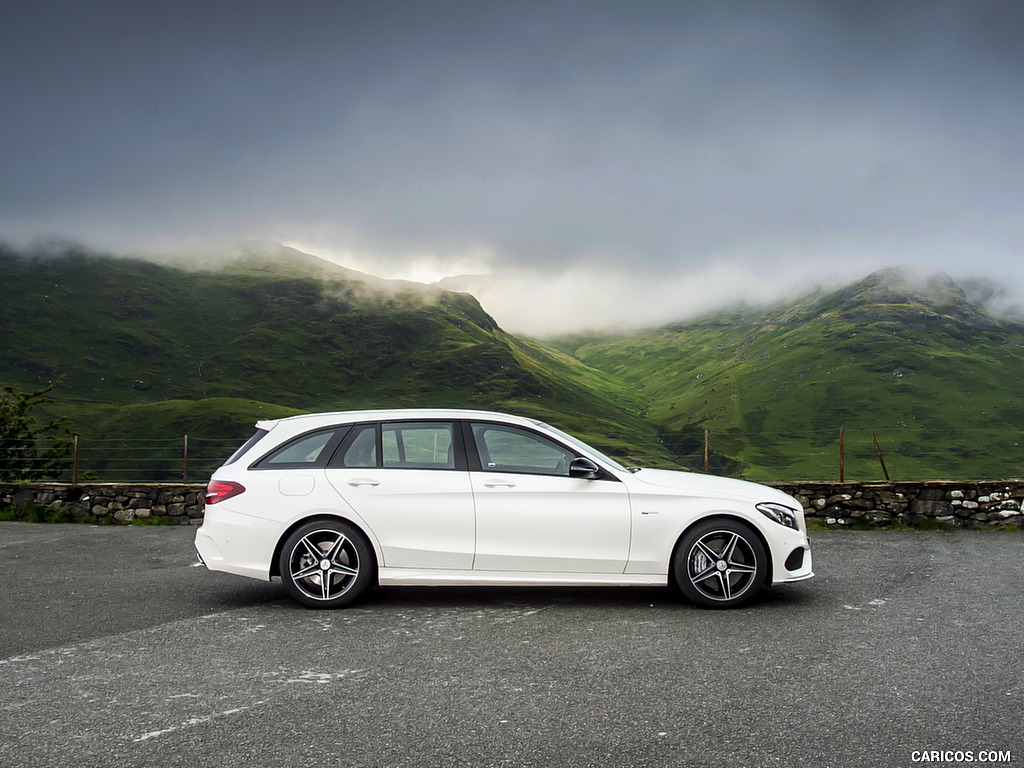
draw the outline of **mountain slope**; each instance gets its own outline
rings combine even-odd
[[[1023,473],[1020,428],[1024,421],[1024,327],[998,320],[970,302],[950,278],[938,275],[922,283],[907,275],[890,269],[836,292],[821,294],[764,311],[741,310],[634,335],[599,339],[562,339],[556,345],[587,364],[636,385],[649,401],[648,416],[678,454],[690,455],[708,428],[713,449],[739,461],[746,477],[769,479],[838,478],[840,428],[846,428],[846,477],[881,479],[882,473],[870,435],[875,430],[889,470],[896,477],[1011,477]]]
[[[740,308],[642,333],[534,342],[504,333],[473,297],[432,286],[373,278],[277,245],[260,243],[198,269],[97,256],[72,248],[46,257],[26,258],[0,247],[0,273],[6,292],[0,307],[0,381],[35,389],[60,376],[55,411],[70,416],[94,453],[83,467],[100,471],[139,459],[136,441],[164,440],[172,457],[189,434],[191,455],[206,450],[214,463],[261,418],[302,411],[401,406],[469,406],[505,410],[542,418],[629,462],[702,467],[705,430],[709,431],[711,471],[774,480],[838,478],[840,428],[845,428],[846,478],[882,479],[871,435],[873,430],[894,479],[1011,477],[1024,474],[1018,431],[1024,421],[1024,326],[989,314],[945,275],[920,278],[888,269],[838,291],[822,292],[767,309]]]
[[[110,413],[94,404],[134,405],[135,428],[97,415],[94,422],[127,437],[137,437],[143,423],[149,436],[178,428],[172,412],[198,400],[236,401],[309,411],[402,406],[469,406],[502,409],[548,419],[626,458],[655,461],[666,457],[651,428],[639,415],[639,402],[626,386],[567,357],[505,334],[471,296],[424,285],[370,278],[289,249],[264,247],[200,271],[142,261],[95,256],[78,249],[28,259],[0,248],[0,272],[8,294],[0,310],[0,382],[35,388],[61,376],[55,396],[83,435],[96,435],[87,414]],[[254,405],[231,408],[233,419],[209,418],[211,437],[240,437],[258,415]]]

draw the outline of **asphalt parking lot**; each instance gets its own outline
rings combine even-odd
[[[347,610],[316,613],[288,601],[280,584],[255,582],[194,567],[189,528],[104,527],[0,523],[0,766],[444,766],[803,766],[1024,765],[1024,533],[820,532],[812,535],[817,579],[773,591],[749,608],[725,612],[698,610],[657,589],[388,589]]]

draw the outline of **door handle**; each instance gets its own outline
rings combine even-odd
[[[348,485],[353,487],[364,486],[377,486],[380,484],[379,481],[369,478],[356,478],[348,481]]]
[[[490,488],[496,488],[501,487],[508,488],[512,488],[516,486],[516,483],[511,481],[505,480],[489,480],[484,482],[484,486]]]

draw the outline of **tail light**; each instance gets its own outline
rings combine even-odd
[[[205,503],[209,505],[221,502],[225,500],[241,494],[245,491],[245,487],[236,482],[230,481],[225,481],[211,480],[207,487],[205,495]]]

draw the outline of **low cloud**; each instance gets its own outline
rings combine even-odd
[[[696,268],[688,264],[670,272],[659,273],[613,265],[605,266],[574,265],[559,271],[525,270],[495,274],[467,275],[440,280],[441,287],[472,293],[503,328],[508,331],[537,337],[592,331],[623,331],[653,327],[691,319],[737,304],[767,305],[799,297],[819,287],[835,286],[862,277],[883,263],[864,260],[857,265],[829,266],[798,258],[764,264],[738,259],[721,260]]]

